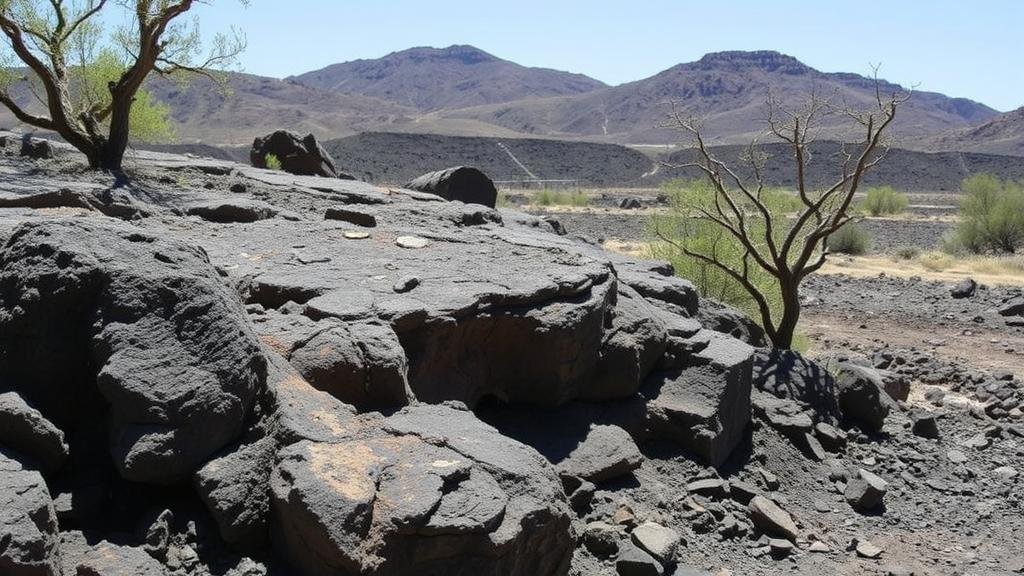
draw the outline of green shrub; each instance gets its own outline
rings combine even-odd
[[[671,200],[672,208],[667,214],[652,215],[651,229],[674,241],[678,247],[654,237],[649,249],[651,258],[672,262],[677,275],[692,282],[700,295],[734,306],[760,323],[761,316],[757,304],[740,283],[719,268],[700,259],[688,255],[679,248],[702,254],[715,254],[720,261],[736,269],[741,269],[744,251],[739,242],[721,227],[711,222],[693,217],[695,207],[708,205],[714,198],[714,193],[706,182],[701,181],[693,182],[679,180],[667,183],[662,187]],[[782,300],[777,280],[752,262],[749,268],[750,280],[768,300],[769,306],[776,315],[782,310]],[[798,197],[779,191],[768,191],[763,197],[771,212],[777,214],[789,214]],[[747,224],[753,239],[764,239],[764,220],[752,217]]]
[[[282,165],[279,159],[276,155],[272,154],[267,154],[265,157],[265,162],[268,169],[273,170],[282,170]]]
[[[849,222],[841,227],[835,233],[828,237],[826,244],[830,252],[852,255],[861,255],[866,253],[871,249],[872,239],[870,233],[855,222]]]
[[[902,247],[898,248],[895,253],[898,259],[905,260],[912,260],[918,257],[921,251],[916,247],[910,246]]]
[[[906,195],[897,191],[889,186],[881,186],[868,189],[865,199],[859,204],[859,210],[872,216],[878,216],[898,214],[904,212],[908,205],[908,200]]]
[[[1004,182],[994,176],[987,174],[978,174],[965,179],[962,185],[962,190],[965,195],[960,204],[960,221],[955,240],[957,245],[970,252],[977,253],[1014,253],[1024,245],[1024,186],[1018,183]]]
[[[585,193],[578,191],[568,192],[545,189],[538,192],[534,195],[534,204],[542,206],[569,206],[582,207],[589,205],[589,198]]]

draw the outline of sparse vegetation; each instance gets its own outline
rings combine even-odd
[[[580,191],[562,191],[547,189],[543,189],[534,194],[533,199],[533,204],[541,206],[562,206],[583,207],[589,205],[589,197],[584,193]]]
[[[509,198],[508,193],[502,190],[498,190],[495,205],[498,208],[507,207],[511,207],[512,203]]]
[[[902,260],[912,260],[918,257],[920,253],[919,247],[911,246],[904,246],[899,248],[895,251],[895,255],[897,259]]]
[[[828,238],[826,244],[830,252],[839,253],[850,255],[864,255],[870,251],[872,243],[872,238],[870,233],[856,222],[852,221],[843,226]]]
[[[698,170],[706,177],[707,185],[679,194],[669,217],[654,217],[655,252],[666,252],[684,265],[678,270],[684,275],[705,274],[711,287],[729,286],[730,293],[744,291],[755,309],[768,338],[776,349],[792,349],[801,311],[800,286],[804,279],[825,265],[828,239],[853,220],[853,200],[865,175],[885,158],[888,146],[883,137],[900,107],[910,96],[897,90],[887,95],[876,80],[876,101],[870,110],[862,111],[840,108],[813,94],[801,109],[789,109],[769,94],[767,105],[767,133],[784,145],[795,164],[797,209],[793,214],[774,206],[779,196],[767,188],[765,180],[766,153],[753,142],[739,160],[751,177],[746,179],[709,150],[699,120],[682,116],[675,106],[669,122],[692,140],[696,159],[670,168]],[[807,183],[808,147],[823,117],[834,113],[851,119],[862,138],[855,146],[844,147],[840,155],[841,175],[831,184],[817,190]]]
[[[689,254],[712,254],[725,265],[738,269],[743,266],[744,247],[722,228],[705,219],[692,217],[691,206],[713,203],[715,193],[708,182],[677,180],[665,184],[662,191],[670,197],[672,209],[666,214],[652,216],[652,228],[655,234],[661,233],[676,240],[677,245],[667,242],[651,242],[650,257],[672,262],[677,274],[692,281],[701,295],[734,306],[754,318],[761,317],[758,303],[744,285],[719,266]],[[749,280],[764,296],[773,314],[779,314],[782,306],[781,294],[777,283],[770,274],[757,267],[748,271]],[[768,202],[775,215],[782,217],[790,206],[782,194],[771,197],[778,202]],[[755,235],[763,234],[764,219],[750,223],[758,229],[751,232]]]
[[[275,170],[279,171],[282,170],[282,165],[280,159],[276,155],[272,154],[267,154],[264,159],[268,170]]]
[[[918,260],[922,267],[931,272],[940,272],[948,269],[955,265],[956,260],[952,255],[938,251],[930,251],[919,255]]]
[[[909,203],[906,195],[897,191],[890,186],[871,187],[867,192],[865,197],[859,205],[859,210],[868,215],[878,217],[878,216],[893,215],[899,214],[905,211]]]
[[[962,189],[965,195],[960,205],[960,222],[951,250],[962,249],[975,254],[986,254],[1015,253],[1024,246],[1024,184],[1012,182],[1005,182],[990,174],[978,174],[963,180]]]

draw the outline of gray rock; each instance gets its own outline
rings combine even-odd
[[[352,439],[328,443],[301,441],[281,451],[271,479],[272,501],[280,548],[293,565],[310,574],[331,570],[339,573],[393,575],[440,570],[460,574],[480,573],[516,575],[556,573],[567,564],[572,549],[568,512],[562,488],[553,470],[537,452],[502,436],[468,412],[441,406],[407,408],[387,419],[347,428]]]
[[[839,419],[840,413],[836,397],[836,384],[832,376],[825,368],[793,351],[777,350],[757,351],[754,362],[753,375],[754,387],[779,399],[791,400],[810,406],[816,415],[815,421],[820,420],[835,422]],[[803,434],[806,430],[800,430],[798,434]]]
[[[1006,317],[1019,316],[1024,316],[1024,297],[1019,296],[1011,299],[1002,304],[998,310],[998,313],[1002,316]]]
[[[767,534],[783,536],[794,542],[799,536],[799,530],[789,513],[770,500],[762,496],[755,496],[748,505],[748,510],[751,520],[756,527]]]
[[[217,524],[221,537],[229,544],[246,549],[254,549],[266,544],[269,521],[269,494],[267,489],[276,451],[276,445],[272,438],[264,438],[253,442],[240,446],[208,462],[193,475],[193,485]]]
[[[839,366],[836,378],[836,384],[839,406],[846,417],[855,421],[871,431],[881,431],[892,406],[892,401],[884,389],[884,384],[878,372],[871,368],[844,363]]]
[[[610,557],[618,554],[620,545],[623,539],[623,530],[604,522],[589,522],[583,532],[583,541],[584,545],[591,553],[600,558]]]
[[[910,415],[912,424],[911,430],[914,435],[931,439],[938,439],[940,434],[935,414],[922,410],[913,410]]]
[[[115,545],[104,540],[88,551],[77,566],[76,576],[167,576],[163,565],[140,548]]]
[[[652,555],[655,559],[664,564],[672,563],[675,558],[676,552],[682,540],[680,534],[674,530],[652,522],[646,522],[636,526],[631,535],[633,543]]]
[[[951,294],[952,298],[957,299],[969,298],[974,296],[978,286],[976,281],[972,278],[964,278],[955,284],[951,290]]]
[[[281,130],[255,139],[250,152],[250,161],[253,167],[267,168],[267,155],[273,155],[278,159],[282,170],[291,174],[351,179],[352,177],[343,173],[339,173],[329,153],[322,147],[312,133],[302,138],[291,132]]]
[[[640,467],[644,459],[632,437],[620,427],[608,425],[594,425],[576,448],[564,459],[556,463],[556,469],[559,474],[581,478],[591,482],[597,483],[627,474]]]
[[[37,139],[25,136],[22,140],[20,155],[34,159],[51,159],[55,157],[54,148],[50,141],[41,139]]]
[[[715,466],[722,465],[739,442],[750,419],[750,386],[753,349],[741,341],[711,332],[708,341],[708,345],[693,357],[694,366],[678,371],[653,374],[641,390],[646,402],[648,425],[653,434],[676,441]]]
[[[740,311],[730,306],[711,300],[701,298],[700,302],[697,317],[706,328],[732,336],[755,347],[761,347],[766,345],[765,333],[761,327]]]
[[[425,174],[411,181],[404,186],[408,189],[435,194],[449,201],[459,201],[469,204],[478,204],[492,208],[496,207],[497,191],[491,179],[478,169],[464,166],[459,166]]]
[[[0,444],[31,458],[47,471],[55,471],[61,467],[69,455],[69,448],[65,440],[63,432],[46,419],[40,412],[28,405],[20,395],[14,392],[0,393]]]
[[[368,209],[362,208],[336,206],[327,208],[325,212],[325,219],[329,220],[344,221],[358,226],[371,228],[377,226],[377,222],[376,215]]]
[[[283,213],[271,204],[257,200],[238,198],[226,198],[228,199],[208,200],[189,205],[186,209],[187,214],[197,216],[207,221],[219,223],[248,223],[275,217]],[[297,219],[297,216],[287,213],[283,215],[288,219]]]
[[[664,567],[655,558],[632,543],[628,542],[623,545],[619,555],[615,561],[615,565],[616,571],[619,576],[661,576],[664,572]]]
[[[864,469],[859,469],[857,475],[847,483],[844,495],[846,500],[853,509],[862,512],[874,510],[882,506],[884,497],[888,489],[888,483],[878,476]]]
[[[290,354],[290,362],[309,383],[345,402],[364,409],[399,407],[409,404],[414,397],[409,387],[407,362],[404,350],[391,327],[378,322],[361,322],[349,324],[339,324],[318,333]]]
[[[631,288],[619,283],[617,290],[617,302],[610,316],[603,340],[601,344],[592,382],[583,392],[583,399],[608,399],[628,396],[634,393],[655,367],[666,350],[667,329],[658,312]]]
[[[7,576],[61,576],[60,543],[56,516],[47,486],[42,476],[37,472],[24,469],[21,464],[0,452],[0,574]]]
[[[239,435],[257,390],[265,384],[266,365],[257,339],[246,321],[241,301],[224,284],[202,250],[128,225],[93,219],[52,219],[20,225],[0,253],[0,346],[9,352],[0,362],[0,375],[15,383],[22,395],[58,426],[84,418],[94,427],[96,414],[67,398],[80,398],[109,406],[111,455],[122,476],[135,481],[165,483],[184,479],[212,454]],[[82,370],[83,366],[95,366],[95,372]]]
[[[170,532],[173,521],[173,513],[169,510],[164,509],[145,529],[143,535],[143,550],[151,556],[158,559],[164,558],[167,553],[171,534]]]

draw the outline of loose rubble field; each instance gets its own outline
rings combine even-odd
[[[575,237],[595,218],[557,213],[558,220],[348,180],[294,176],[225,162],[151,153],[136,156],[127,183],[84,171],[75,155],[61,147],[55,160],[26,160],[9,148],[0,165],[0,573],[64,575],[372,575],[1013,574],[1024,570],[1021,472],[1024,468],[1021,367],[1024,302],[1014,289],[988,287],[954,300],[948,286],[888,279],[815,278],[806,293],[816,361],[761,351],[756,328],[734,311],[704,300],[663,263],[636,261]],[[988,340],[993,362],[972,364],[973,353],[958,346]]]

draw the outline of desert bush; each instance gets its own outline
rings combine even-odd
[[[582,207],[589,205],[589,197],[584,193],[579,191],[569,192],[545,189],[536,193],[533,198],[534,204],[542,206],[569,206]]]
[[[861,255],[865,254],[870,250],[872,242],[872,238],[869,232],[855,222],[849,222],[841,227],[827,239],[826,244],[830,252],[851,255]]]
[[[668,237],[676,239],[678,246],[655,239],[650,246],[650,257],[671,262],[678,276],[691,280],[700,295],[734,306],[754,319],[761,319],[758,305],[749,292],[741,283],[717,266],[697,257],[686,254],[684,250],[701,254],[713,254],[723,263],[731,267],[741,268],[745,250],[739,241],[721,227],[712,222],[692,216],[692,208],[714,201],[714,190],[704,181],[674,180],[663,185],[664,192],[670,199],[671,210],[666,214],[652,215],[651,227]],[[782,307],[781,292],[777,281],[768,273],[757,267],[748,267],[750,280],[765,296],[773,313],[779,314]],[[781,215],[791,206],[785,194],[769,194],[774,213]],[[751,220],[751,237],[764,236],[764,220]]]
[[[960,220],[955,239],[956,244],[968,251],[976,254],[993,253],[1014,253],[1024,246],[1024,187],[1019,183],[1005,182],[990,174],[978,174],[965,179],[962,185],[962,190],[965,195],[960,204]]]
[[[267,154],[265,157],[265,162],[268,169],[273,170],[282,170],[282,165],[279,159],[276,155],[272,154]]]
[[[866,196],[859,205],[859,210],[872,216],[878,216],[899,214],[905,211],[909,203],[906,195],[897,191],[890,186],[872,187],[867,191]]]
[[[921,251],[916,247],[910,246],[905,246],[897,249],[895,253],[896,257],[901,260],[912,260],[918,257]]]

